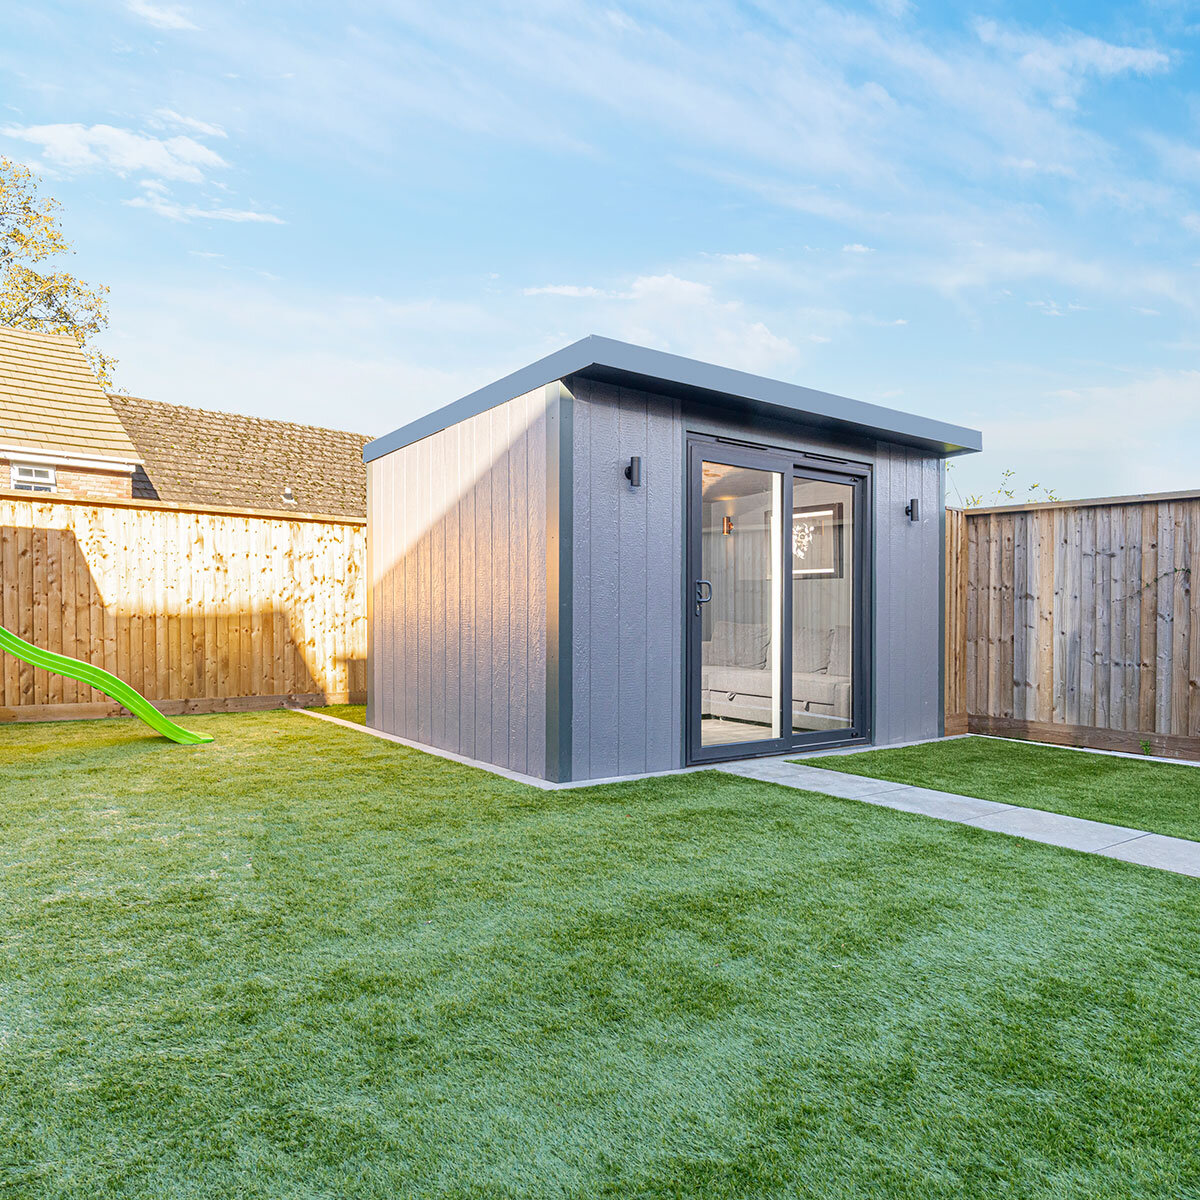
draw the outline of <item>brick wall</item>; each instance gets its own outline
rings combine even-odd
[[[132,482],[130,474],[59,466],[56,470],[56,486],[53,494],[65,497],[83,499],[129,499],[132,494]],[[8,459],[0,458],[0,488],[7,489],[11,486],[11,464]]]

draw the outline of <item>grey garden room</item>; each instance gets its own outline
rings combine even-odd
[[[852,744],[883,745],[943,734],[945,460],[982,447],[977,431],[600,337],[588,337],[368,444],[368,725],[383,732],[512,772],[557,782],[611,778],[722,760]]]

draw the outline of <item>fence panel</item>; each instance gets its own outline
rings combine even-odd
[[[0,624],[45,649],[94,663],[126,680],[169,714],[273,707],[283,703],[362,703],[366,687],[365,522],[120,501],[84,501],[22,493],[0,493]],[[122,711],[98,692],[4,656],[0,666],[0,721],[110,715]]]
[[[1139,752],[1147,742],[1153,753],[1200,759],[1200,590],[1192,586],[1200,567],[1200,493],[1177,494],[948,512],[946,526],[946,732],[972,731],[1055,743]]]

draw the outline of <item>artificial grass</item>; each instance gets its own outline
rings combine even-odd
[[[715,772],[547,793],[293,713],[191,718],[218,740],[203,747],[170,746],[131,721],[0,727],[0,1193],[23,1197],[922,1197],[1194,1197],[1200,1194],[1200,889],[1192,879]]]
[[[366,705],[357,705],[342,704],[338,705],[315,706],[310,710],[325,714],[358,724],[366,725]]]
[[[972,736],[897,748],[797,760],[814,767],[897,782],[1100,821],[1200,841],[1200,767],[1152,762],[1048,746]]]

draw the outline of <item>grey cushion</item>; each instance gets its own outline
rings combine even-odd
[[[825,673],[830,668],[831,654],[835,634],[832,628],[818,630],[808,629],[798,632],[793,639],[793,669],[798,672],[809,674]]]
[[[714,622],[706,656],[710,662],[753,669],[766,668],[770,644],[770,632],[761,623],[742,623],[719,620]]]
[[[838,625],[833,631],[829,660],[829,671],[834,674],[849,675],[851,668],[851,660],[852,638],[850,625]]]

